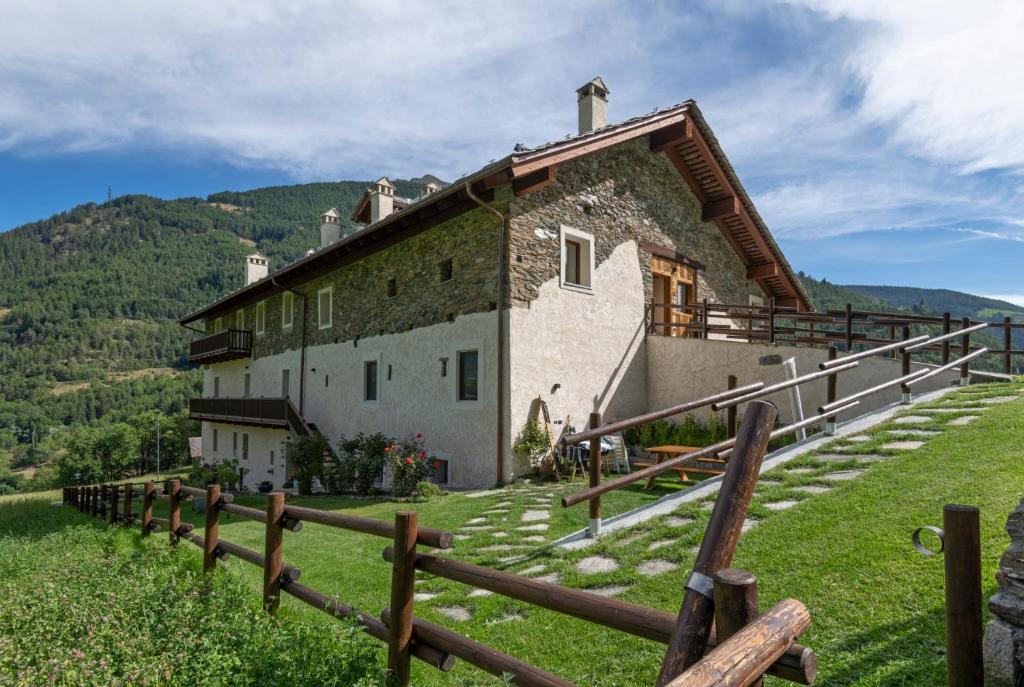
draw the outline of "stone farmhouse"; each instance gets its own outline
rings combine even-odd
[[[192,344],[190,360],[205,366],[203,397],[192,402],[191,416],[202,421],[202,453],[207,462],[238,458],[249,487],[268,480],[277,488],[289,478],[285,443],[296,434],[320,431],[334,443],[340,435],[380,431],[397,437],[421,432],[429,449],[444,461],[438,480],[452,487],[477,487],[507,480],[525,471],[512,452],[513,441],[544,400],[552,419],[583,427],[595,409],[609,418],[630,416],[725,388],[724,359],[756,365],[763,346],[683,338],[687,315],[654,305],[712,302],[814,308],[750,199],[695,102],[688,101],[613,125],[606,122],[608,89],[598,77],[578,89],[579,133],[532,149],[518,144],[512,153],[447,186],[427,185],[419,198],[401,198],[385,176],[368,188],[352,218],[366,227],[341,239],[341,218],[334,208],[322,215],[321,246],[303,258],[270,274],[267,258],[257,253],[246,258],[246,286],[181,319],[183,325],[202,326],[205,335]]]

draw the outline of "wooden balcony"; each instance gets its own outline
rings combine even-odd
[[[196,398],[190,400],[190,419],[204,421],[282,429],[286,429],[299,436],[310,434],[311,430],[288,398]]]
[[[189,360],[196,364],[208,364],[228,361],[241,358],[251,357],[252,343],[252,332],[247,330],[227,329],[191,342]]]

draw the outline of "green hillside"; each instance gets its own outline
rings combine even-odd
[[[920,307],[939,313],[950,312],[954,318],[968,317],[984,320],[992,320],[1006,316],[1017,318],[1024,318],[1024,308],[1005,301],[983,297],[947,289],[930,289],[906,287],[860,285],[849,285],[841,287],[849,291],[885,301],[894,305],[907,308]]]
[[[89,204],[0,234],[0,431],[23,440],[60,426],[102,419],[145,407],[158,396],[167,412],[181,410],[199,386],[197,372],[132,379],[117,375],[147,368],[187,369],[187,343],[193,334],[175,324],[180,316],[242,285],[243,256],[258,249],[270,258],[272,269],[294,260],[319,243],[319,215],[333,205],[346,217],[370,182],[348,181],[276,187],[167,201],[147,196],[124,196],[99,205]],[[418,196],[421,183],[396,180],[397,194]]]

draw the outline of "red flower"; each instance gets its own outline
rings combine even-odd
[[[422,459],[426,457],[426,455],[425,451],[420,451],[419,453],[419,457]]]
[[[406,464],[411,464],[413,463],[413,459],[410,457],[408,458],[406,458]]]
[[[422,438],[422,434],[421,433],[417,433],[415,436],[416,439],[420,439]]]
[[[437,470],[441,468],[441,464],[440,462],[436,462],[431,466],[436,470]]]
[[[386,446],[384,449],[385,454],[386,453],[389,453],[391,448],[390,446]]]

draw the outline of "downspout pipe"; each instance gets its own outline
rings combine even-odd
[[[482,208],[496,217],[499,224],[497,270],[497,359],[498,363],[497,384],[496,469],[496,484],[504,483],[504,472],[505,432],[504,424],[505,406],[506,332],[504,312],[506,270],[505,265],[507,217],[475,195],[470,182],[466,182],[464,187],[469,198]]]
[[[302,302],[301,337],[300,362],[299,395],[299,413],[305,422],[304,409],[304,397],[306,366],[305,362],[306,354],[307,330],[307,300],[306,295],[289,287],[284,286],[276,281],[276,277],[270,277],[271,284],[277,287],[290,292],[301,298]]]

